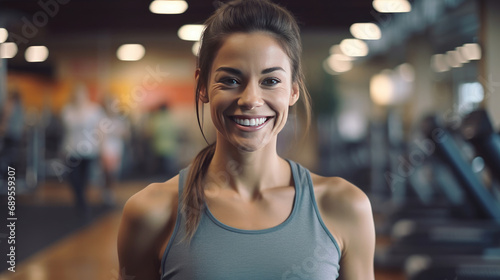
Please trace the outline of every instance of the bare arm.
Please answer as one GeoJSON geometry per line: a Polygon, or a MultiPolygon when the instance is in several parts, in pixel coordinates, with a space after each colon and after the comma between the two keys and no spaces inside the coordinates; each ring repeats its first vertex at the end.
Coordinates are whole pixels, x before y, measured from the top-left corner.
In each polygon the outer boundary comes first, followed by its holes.
{"type": "Polygon", "coordinates": [[[369,280],[374,279],[374,269],[373,265],[375,245],[375,232],[373,219],[371,205],[365,193],[355,194],[349,213],[352,223],[345,228],[344,246],[341,259],[340,268],[340,279],[347,280],[363,279],[369,280]]]}
{"type": "Polygon", "coordinates": [[[315,175],[315,186],[319,186],[317,192],[317,200],[321,215],[326,225],[337,241],[341,249],[340,272],[340,279],[347,280],[355,280],[359,279],[368,280],[374,280],[374,267],[373,267],[375,244],[375,231],[371,207],[369,199],[360,189],[343,179],[339,178],[328,178],[315,175]]]}
{"type": "Polygon", "coordinates": [[[160,190],[159,184],[153,184],[131,197],[127,202],[124,207],[123,213],[118,235],[118,248],[119,268],[121,276],[120,280],[132,279],[139,280],[158,280],[160,277],[160,262],[159,255],[161,251],[162,245],[171,233],[171,225],[176,222],[171,219],[172,216],[175,220],[175,212],[171,210],[176,208],[177,195],[173,192],[160,190]]]}

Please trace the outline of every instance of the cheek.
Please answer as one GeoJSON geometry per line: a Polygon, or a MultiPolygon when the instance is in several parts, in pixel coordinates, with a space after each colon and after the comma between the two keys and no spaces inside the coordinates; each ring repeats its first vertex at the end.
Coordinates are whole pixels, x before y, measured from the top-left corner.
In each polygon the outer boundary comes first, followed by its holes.
{"type": "Polygon", "coordinates": [[[273,93],[269,95],[266,99],[266,103],[274,110],[280,113],[284,110],[288,111],[290,96],[290,90],[288,89],[284,89],[273,93]]]}
{"type": "Polygon", "coordinates": [[[229,98],[225,97],[223,93],[219,94],[212,94],[210,97],[210,116],[211,114],[212,121],[216,127],[218,127],[220,123],[224,121],[224,114],[229,107],[231,106],[232,102],[233,101],[229,98]]]}
{"type": "Polygon", "coordinates": [[[212,111],[217,111],[213,113],[222,113],[230,107],[233,102],[234,104],[234,99],[229,92],[216,92],[211,94],[209,103],[212,111]]]}

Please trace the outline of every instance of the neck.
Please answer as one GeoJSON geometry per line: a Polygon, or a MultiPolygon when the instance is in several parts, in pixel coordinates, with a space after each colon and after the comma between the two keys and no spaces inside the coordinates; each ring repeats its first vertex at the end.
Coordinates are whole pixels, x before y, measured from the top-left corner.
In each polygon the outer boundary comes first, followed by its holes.
{"type": "Polygon", "coordinates": [[[265,189],[277,186],[290,185],[291,171],[288,163],[277,154],[276,147],[276,141],[270,141],[270,143],[256,151],[250,152],[240,150],[223,140],[217,142],[215,152],[207,172],[206,182],[211,183],[220,188],[231,188],[244,197],[252,198],[265,189]]]}

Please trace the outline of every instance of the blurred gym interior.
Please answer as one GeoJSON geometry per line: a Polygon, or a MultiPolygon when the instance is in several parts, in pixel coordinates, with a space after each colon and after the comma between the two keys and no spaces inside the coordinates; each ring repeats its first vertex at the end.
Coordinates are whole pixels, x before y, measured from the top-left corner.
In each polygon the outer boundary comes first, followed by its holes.
{"type": "MultiPolygon", "coordinates": [[[[375,260],[376,280],[443,280],[500,279],[500,54],[500,0],[359,0],[341,1],[319,0],[274,0],[291,10],[300,23],[304,48],[303,59],[307,85],[312,97],[314,114],[310,133],[304,143],[300,142],[302,113],[299,107],[278,138],[279,153],[324,176],[342,176],[357,186],[369,196],[373,208],[377,238],[375,260]]],[[[165,181],[184,167],[206,144],[198,128],[194,107],[194,75],[201,23],[217,8],[218,1],[106,0],[0,0],[0,138],[1,222],[8,222],[9,177],[15,177],[16,273],[9,271],[8,238],[11,234],[3,225],[0,231],[1,264],[0,279],[31,280],[101,279],[105,280],[130,279],[117,267],[116,238],[122,207],[130,196],[153,182],[165,181]],[[79,97],[102,114],[96,130],[82,131],[65,119],[79,97]],[[72,132],[80,132],[82,149],[96,149],[96,159],[85,164],[88,176],[78,177],[73,169],[85,165],[64,155],[69,151],[64,140],[72,132]],[[67,177],[73,172],[75,183],[89,182],[82,195],[75,197],[67,177]]],[[[213,140],[214,134],[209,115],[205,109],[204,129],[208,139],[213,140]]]]}

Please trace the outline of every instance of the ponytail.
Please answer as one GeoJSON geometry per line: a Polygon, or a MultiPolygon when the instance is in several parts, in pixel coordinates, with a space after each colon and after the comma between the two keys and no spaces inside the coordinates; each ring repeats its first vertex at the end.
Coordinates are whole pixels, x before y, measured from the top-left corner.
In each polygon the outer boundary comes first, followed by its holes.
{"type": "Polygon", "coordinates": [[[184,217],[186,226],[186,234],[185,239],[190,240],[196,231],[201,217],[201,211],[204,209],[205,203],[204,187],[202,183],[214,154],[215,150],[215,142],[202,150],[194,159],[191,165],[181,199],[182,205],[181,212],[184,217]]]}

